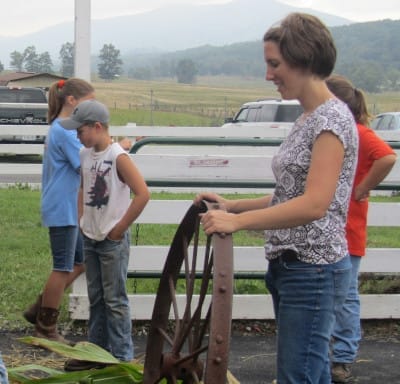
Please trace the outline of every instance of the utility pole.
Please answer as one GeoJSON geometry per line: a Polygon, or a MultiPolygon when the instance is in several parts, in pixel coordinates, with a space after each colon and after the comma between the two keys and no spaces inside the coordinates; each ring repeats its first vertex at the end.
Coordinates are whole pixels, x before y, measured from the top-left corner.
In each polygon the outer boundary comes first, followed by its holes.
{"type": "Polygon", "coordinates": [[[75,49],[74,62],[74,76],[78,77],[90,82],[91,78],[91,67],[90,63],[91,47],[91,37],[90,33],[91,29],[91,0],[75,0],[75,21],[74,26],[75,38],[74,45],[75,49]]]}

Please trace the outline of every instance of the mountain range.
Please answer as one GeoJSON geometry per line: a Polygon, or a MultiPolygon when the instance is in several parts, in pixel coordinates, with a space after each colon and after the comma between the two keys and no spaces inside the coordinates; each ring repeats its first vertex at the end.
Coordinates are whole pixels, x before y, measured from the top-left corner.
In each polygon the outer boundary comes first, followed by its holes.
{"type": "MultiPolygon", "coordinates": [[[[124,55],[136,52],[142,53],[151,52],[170,52],[205,45],[221,46],[238,42],[259,40],[268,28],[287,14],[294,11],[306,12],[311,13],[319,17],[330,27],[351,24],[351,20],[325,13],[290,6],[275,0],[233,0],[229,3],[208,5],[190,5],[184,4],[162,8],[140,14],[123,16],[91,21],[91,54],[96,56],[104,44],[113,44],[124,55]]],[[[58,62],[60,47],[67,42],[74,42],[74,23],[72,21],[45,28],[35,33],[17,37],[0,37],[0,61],[8,68],[11,52],[16,51],[22,52],[27,46],[34,46],[37,53],[49,52],[54,64],[58,62]]]]}

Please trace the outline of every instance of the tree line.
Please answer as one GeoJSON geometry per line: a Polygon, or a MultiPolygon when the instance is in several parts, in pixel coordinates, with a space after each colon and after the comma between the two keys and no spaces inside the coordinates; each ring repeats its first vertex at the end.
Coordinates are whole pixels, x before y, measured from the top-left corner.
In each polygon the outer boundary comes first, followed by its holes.
{"type": "MultiPolygon", "coordinates": [[[[28,46],[22,52],[14,50],[10,55],[10,67],[17,71],[24,71],[40,73],[55,73],[54,65],[49,52],[37,53],[35,46],[28,46]]],[[[123,72],[123,62],[120,51],[112,44],[104,44],[96,59],[97,63],[97,70],[100,78],[106,80],[112,80],[120,76],[123,72]]],[[[59,53],[60,67],[57,72],[61,75],[67,77],[73,76],[74,72],[74,43],[67,42],[61,46],[59,53]]],[[[183,83],[194,83],[197,72],[196,66],[191,60],[182,59],[175,68],[173,76],[177,77],[178,82],[183,83]]],[[[4,65],[0,62],[0,73],[4,70],[4,65]]]]}
{"type": "MultiPolygon", "coordinates": [[[[17,71],[21,71],[55,73],[54,65],[49,52],[37,53],[35,46],[29,46],[21,52],[15,50],[10,55],[10,67],[17,71]]],[[[120,56],[120,51],[111,44],[104,44],[99,53],[98,60],[98,74],[100,78],[107,80],[111,80],[119,76],[122,72],[122,66],[123,62],[120,56]]],[[[61,46],[59,53],[60,65],[59,72],[62,76],[69,77],[73,76],[74,70],[74,43],[67,42],[61,46]]],[[[1,64],[0,69],[4,71],[4,66],[1,64]]]]}

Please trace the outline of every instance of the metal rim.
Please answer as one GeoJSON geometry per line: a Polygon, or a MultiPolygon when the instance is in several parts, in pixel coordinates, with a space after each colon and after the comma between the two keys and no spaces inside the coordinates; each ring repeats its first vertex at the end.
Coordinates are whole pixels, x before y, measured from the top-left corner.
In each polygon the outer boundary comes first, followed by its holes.
{"type": "Polygon", "coordinates": [[[155,301],[147,343],[144,370],[144,384],[154,384],[165,378],[168,384],[173,384],[180,380],[184,384],[207,383],[225,383],[228,364],[232,309],[233,281],[233,248],[231,235],[223,236],[217,234],[207,237],[204,255],[199,255],[200,220],[199,214],[209,209],[217,209],[216,205],[206,203],[199,207],[192,205],[187,212],[176,232],[165,263],[155,301]],[[184,285],[184,309],[180,314],[177,286],[184,285]],[[197,265],[201,259],[202,265],[202,278],[195,294],[197,265]],[[205,361],[202,355],[206,355],[205,361]]]}

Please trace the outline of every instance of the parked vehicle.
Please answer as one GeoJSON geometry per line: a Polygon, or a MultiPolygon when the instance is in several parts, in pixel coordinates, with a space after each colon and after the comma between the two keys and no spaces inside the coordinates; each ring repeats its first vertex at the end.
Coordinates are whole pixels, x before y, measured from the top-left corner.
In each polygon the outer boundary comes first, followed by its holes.
{"type": "Polygon", "coordinates": [[[242,105],[240,109],[234,117],[225,119],[224,127],[228,124],[247,123],[277,122],[288,123],[294,122],[302,113],[303,109],[297,100],[266,99],[252,102],[248,102],[242,105]]]}
{"type": "Polygon", "coordinates": [[[371,128],[377,131],[399,131],[400,129],[400,112],[385,112],[387,113],[382,113],[377,115],[371,122],[371,128]]]}
{"type": "Polygon", "coordinates": [[[24,136],[6,134],[2,134],[1,129],[1,125],[47,125],[47,121],[48,103],[45,91],[40,88],[30,87],[14,87],[0,86],[0,142],[7,143],[43,143],[46,136],[40,136],[35,134],[24,136]]]}

